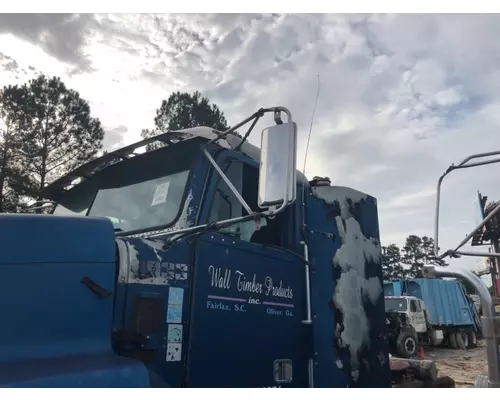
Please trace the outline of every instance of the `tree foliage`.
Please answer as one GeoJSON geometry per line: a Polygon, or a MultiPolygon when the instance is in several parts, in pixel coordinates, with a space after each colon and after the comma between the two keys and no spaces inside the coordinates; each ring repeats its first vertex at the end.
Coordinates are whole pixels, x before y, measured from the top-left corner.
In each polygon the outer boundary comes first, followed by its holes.
{"type": "Polygon", "coordinates": [[[5,211],[14,211],[22,198],[41,199],[41,191],[47,184],[80,165],[95,157],[102,147],[104,131],[99,120],[90,116],[90,106],[76,91],[67,88],[60,78],[41,75],[21,86],[5,86],[0,93],[0,184],[1,190],[0,207],[5,211]]]}
{"type": "Polygon", "coordinates": [[[447,265],[445,261],[437,258],[434,254],[434,244],[433,239],[426,236],[421,237],[414,235],[409,235],[406,240],[404,246],[400,249],[397,245],[393,244],[382,248],[382,267],[384,279],[395,278],[411,278],[422,277],[422,270],[424,265],[427,264],[443,266],[447,265]]]}
{"type": "Polygon", "coordinates": [[[382,248],[382,266],[384,279],[395,278],[405,278],[405,272],[403,268],[400,248],[396,244],[391,244],[388,246],[382,248]]]}
{"type": "MultiPolygon", "coordinates": [[[[191,128],[199,126],[206,126],[221,131],[225,131],[229,129],[227,122],[223,113],[216,104],[210,103],[209,99],[203,96],[197,91],[191,94],[186,92],[182,93],[178,91],[171,94],[167,100],[163,100],[159,109],[157,109],[153,129],[143,129],[140,135],[144,138],[149,138],[165,132],[191,128]]],[[[160,147],[160,144],[148,145],[148,151],[160,147]]]]}
{"type": "Polygon", "coordinates": [[[17,206],[21,193],[16,189],[22,179],[21,160],[19,153],[22,143],[22,138],[18,133],[23,129],[21,116],[26,105],[26,93],[19,87],[9,85],[0,90],[0,212],[12,212],[17,210],[17,206]]]}
{"type": "Polygon", "coordinates": [[[42,75],[28,83],[23,89],[27,91],[28,103],[27,111],[23,115],[23,123],[28,129],[24,133],[24,138],[21,150],[24,162],[23,170],[32,176],[27,185],[32,197],[40,198],[40,192],[47,183],[93,158],[102,147],[104,131],[99,120],[90,116],[90,107],[87,101],[83,100],[76,91],[67,88],[59,78],[55,77],[49,79],[42,75]]]}

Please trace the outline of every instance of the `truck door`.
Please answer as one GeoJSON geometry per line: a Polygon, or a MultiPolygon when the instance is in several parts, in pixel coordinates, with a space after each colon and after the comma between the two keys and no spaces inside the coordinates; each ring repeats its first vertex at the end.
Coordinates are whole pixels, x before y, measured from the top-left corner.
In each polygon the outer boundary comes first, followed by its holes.
{"type": "MultiPolygon", "coordinates": [[[[257,231],[254,221],[239,224],[214,233],[207,233],[199,237],[195,246],[195,276],[193,290],[187,370],[187,387],[308,387],[306,326],[301,323],[304,318],[304,265],[301,259],[289,253],[297,246],[294,212],[293,208],[275,218],[261,221],[262,229],[257,231]]],[[[215,170],[211,177],[201,216],[201,222],[221,220],[245,215],[239,202],[215,170]]],[[[253,210],[257,210],[258,165],[251,160],[237,154],[234,158],[219,157],[218,163],[253,210]]]]}
{"type": "Polygon", "coordinates": [[[410,305],[409,309],[410,309],[409,315],[411,323],[417,333],[423,333],[427,331],[427,326],[424,311],[421,306],[420,300],[411,299],[409,301],[410,305]]]}

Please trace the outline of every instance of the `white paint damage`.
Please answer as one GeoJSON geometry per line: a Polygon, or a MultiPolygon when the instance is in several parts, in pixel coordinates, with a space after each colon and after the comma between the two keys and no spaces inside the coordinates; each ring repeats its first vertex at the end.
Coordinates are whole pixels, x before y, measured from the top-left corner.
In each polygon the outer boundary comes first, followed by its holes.
{"type": "Polygon", "coordinates": [[[162,256],[158,253],[158,251],[162,251],[164,246],[164,241],[160,241],[147,239],[141,239],[142,242],[153,250],[153,252],[154,252],[158,262],[161,263],[163,260],[162,256]]]}
{"type": "MultiPolygon", "coordinates": [[[[351,357],[351,375],[354,381],[358,379],[360,366],[359,353],[364,345],[369,345],[370,340],[369,335],[370,331],[369,320],[363,305],[366,300],[375,305],[382,294],[382,289],[379,279],[375,277],[366,278],[366,262],[380,262],[381,253],[379,241],[375,238],[368,238],[364,236],[359,223],[351,214],[348,208],[367,198],[367,195],[349,188],[325,186],[313,188],[314,194],[319,198],[330,204],[338,203],[341,215],[336,217],[336,222],[341,242],[341,246],[333,258],[333,266],[341,269],[340,278],[337,283],[333,299],[336,306],[344,315],[343,325],[344,329],[340,336],[340,346],[348,347],[351,357]]],[[[336,330],[341,330],[339,325],[336,330]]]]}
{"type": "Polygon", "coordinates": [[[118,283],[129,283],[130,279],[130,273],[137,274],[139,271],[139,256],[138,252],[133,245],[128,242],[118,238],[116,241],[118,249],[119,255],[119,272],[118,283]]]}
{"type": "Polygon", "coordinates": [[[174,230],[190,228],[193,224],[189,222],[189,218],[193,211],[193,207],[192,203],[193,197],[192,190],[190,190],[186,198],[182,212],[179,218],[174,226],[174,230]]]}

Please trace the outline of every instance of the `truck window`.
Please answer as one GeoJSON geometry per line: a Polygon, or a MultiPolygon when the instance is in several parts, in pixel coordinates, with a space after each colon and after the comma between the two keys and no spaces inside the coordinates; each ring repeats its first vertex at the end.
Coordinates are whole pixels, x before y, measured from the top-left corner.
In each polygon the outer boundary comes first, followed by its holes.
{"type": "Polygon", "coordinates": [[[408,310],[407,304],[407,300],[404,298],[385,298],[385,307],[386,311],[391,312],[395,311],[398,312],[404,312],[408,310]]]}
{"type": "MultiPolygon", "coordinates": [[[[219,230],[220,233],[230,235],[245,241],[270,245],[281,246],[281,240],[279,226],[280,219],[278,217],[272,220],[265,218],[261,218],[261,229],[256,232],[256,226],[254,221],[242,222],[219,230]]],[[[258,210],[257,202],[258,182],[258,168],[252,166],[238,161],[232,161],[226,167],[224,171],[226,175],[245,200],[252,210],[258,210]]],[[[247,215],[246,211],[224,181],[218,176],[218,181],[209,215],[209,222],[218,221],[247,215]]]]}
{"type": "Polygon", "coordinates": [[[146,153],[108,167],[66,192],[62,192],[56,200],[58,204],[54,211],[54,215],[62,215],[75,214],[104,217],[109,218],[118,232],[140,231],[173,224],[180,214],[185,196],[189,174],[194,160],[199,153],[200,140],[192,139],[187,141],[146,153]]]}
{"type": "Polygon", "coordinates": [[[167,174],[159,178],[130,184],[125,184],[118,187],[104,188],[99,190],[91,207],[88,215],[108,217],[116,227],[124,231],[131,231],[169,224],[174,220],[178,213],[187,181],[189,169],[175,173],[167,174]]]}
{"type": "Polygon", "coordinates": [[[415,300],[411,300],[410,303],[410,311],[412,312],[416,312],[420,311],[417,309],[419,308],[416,301],[415,300]]]}

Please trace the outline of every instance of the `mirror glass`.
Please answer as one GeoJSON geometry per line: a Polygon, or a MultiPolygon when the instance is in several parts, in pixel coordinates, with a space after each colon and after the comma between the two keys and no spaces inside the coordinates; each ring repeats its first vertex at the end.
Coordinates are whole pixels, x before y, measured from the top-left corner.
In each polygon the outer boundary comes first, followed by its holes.
{"type": "Polygon", "coordinates": [[[296,182],[296,124],[292,122],[269,127],[263,130],[261,138],[261,156],[259,176],[258,204],[260,208],[268,208],[272,206],[279,206],[284,202],[289,203],[295,200],[296,192],[295,188],[296,182]]]}

